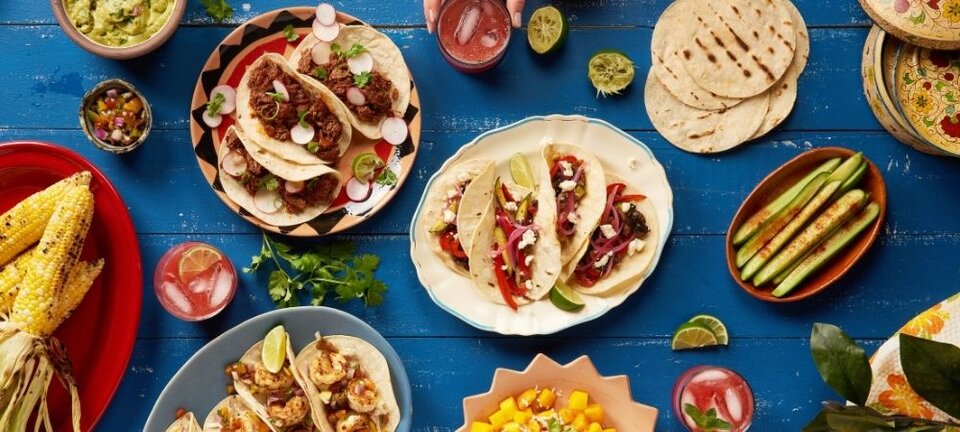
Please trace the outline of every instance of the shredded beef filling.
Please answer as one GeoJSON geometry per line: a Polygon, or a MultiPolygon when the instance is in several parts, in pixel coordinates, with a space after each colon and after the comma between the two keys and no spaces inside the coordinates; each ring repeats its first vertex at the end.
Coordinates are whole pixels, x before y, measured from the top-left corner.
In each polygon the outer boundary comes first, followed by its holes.
{"type": "Polygon", "coordinates": [[[356,85],[353,75],[348,68],[346,59],[341,58],[335,54],[331,54],[329,63],[322,65],[317,65],[309,55],[303,57],[298,66],[298,71],[311,76],[317,79],[326,86],[354,112],[359,119],[365,122],[378,122],[388,116],[393,115],[393,101],[399,98],[399,92],[393,85],[391,81],[378,72],[374,71],[370,73],[370,81],[362,87],[356,85]],[[347,91],[352,87],[358,87],[365,97],[365,104],[360,106],[350,103],[346,96],[347,91]],[[325,78],[321,79],[318,70],[322,70],[326,72],[325,78]]]}

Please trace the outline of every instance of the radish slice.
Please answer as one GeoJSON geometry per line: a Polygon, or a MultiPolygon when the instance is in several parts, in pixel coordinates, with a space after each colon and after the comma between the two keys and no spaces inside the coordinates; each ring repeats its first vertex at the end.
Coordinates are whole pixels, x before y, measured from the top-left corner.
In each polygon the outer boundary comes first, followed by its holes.
{"type": "Polygon", "coordinates": [[[344,185],[347,198],[354,202],[362,202],[367,200],[371,196],[373,188],[372,187],[372,182],[364,182],[360,181],[354,177],[353,177],[344,185]]]}
{"type": "Polygon", "coordinates": [[[255,194],[253,199],[255,207],[262,212],[270,214],[277,212],[283,205],[281,198],[278,192],[265,189],[261,189],[255,194]]]}
{"type": "Polygon", "coordinates": [[[384,140],[393,145],[399,145],[406,141],[408,134],[408,129],[404,119],[397,117],[390,117],[385,119],[381,125],[380,130],[384,140]]]}
{"type": "Polygon", "coordinates": [[[236,102],[236,92],[234,88],[228,85],[220,85],[213,88],[209,96],[209,100],[213,100],[216,94],[221,94],[225,101],[221,104],[221,108],[218,114],[226,115],[231,113],[235,110],[236,102]]]}
{"type": "Polygon", "coordinates": [[[315,64],[320,65],[324,65],[329,63],[332,52],[331,48],[329,43],[325,42],[317,42],[311,49],[311,54],[312,60],[315,64]]]}
{"type": "Polygon", "coordinates": [[[204,110],[202,114],[202,118],[204,123],[211,128],[215,128],[219,127],[222,122],[223,118],[220,114],[209,115],[208,111],[204,110]]]}
{"type": "Polygon", "coordinates": [[[289,94],[285,86],[281,81],[277,80],[273,80],[272,82],[275,92],[281,95],[283,102],[289,102],[289,94]]]}
{"type": "Polygon", "coordinates": [[[312,31],[315,37],[324,42],[330,42],[336,39],[340,32],[340,24],[335,22],[331,24],[324,24],[319,21],[313,20],[312,31]]]}
{"type": "Polygon", "coordinates": [[[357,106],[361,106],[366,103],[365,96],[359,88],[355,87],[350,87],[346,93],[346,97],[350,103],[357,106]]]}
{"type": "Polygon", "coordinates": [[[304,188],[306,182],[300,181],[286,181],[284,186],[285,190],[289,193],[296,193],[301,192],[304,188]]]}
{"type": "Polygon", "coordinates": [[[313,126],[307,124],[305,128],[302,124],[299,123],[291,129],[291,137],[294,142],[301,145],[305,145],[310,142],[313,138],[315,133],[313,126]]]}
{"type": "Polygon", "coordinates": [[[247,163],[245,158],[238,152],[234,151],[230,151],[224,158],[221,164],[222,169],[231,176],[238,177],[247,171],[247,163]]]}
{"type": "Polygon", "coordinates": [[[316,20],[322,24],[327,26],[332,25],[336,22],[336,12],[335,8],[331,5],[327,3],[320,3],[316,9],[316,20]]]}
{"type": "Polygon", "coordinates": [[[349,70],[352,74],[357,75],[366,72],[372,71],[374,64],[374,60],[371,54],[367,52],[363,52],[347,60],[349,70]]]}

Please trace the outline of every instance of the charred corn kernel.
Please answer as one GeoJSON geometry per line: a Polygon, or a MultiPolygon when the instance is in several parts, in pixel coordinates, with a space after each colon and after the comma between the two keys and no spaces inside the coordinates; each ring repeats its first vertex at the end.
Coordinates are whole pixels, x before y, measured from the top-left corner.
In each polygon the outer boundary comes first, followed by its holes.
{"type": "Polygon", "coordinates": [[[496,428],[490,424],[476,421],[471,424],[470,432],[494,432],[496,428]]]}
{"type": "Polygon", "coordinates": [[[585,416],[592,422],[603,423],[604,419],[604,410],[602,406],[597,404],[590,404],[584,411],[585,416]]]}
{"type": "Polygon", "coordinates": [[[518,407],[516,401],[514,397],[510,397],[505,399],[501,402],[499,406],[501,411],[503,411],[512,418],[514,414],[518,411],[518,407]]]}
{"type": "Polygon", "coordinates": [[[587,408],[588,404],[589,397],[587,393],[580,391],[575,391],[571,393],[570,398],[568,402],[568,407],[574,410],[583,411],[587,408]]]}
{"type": "Polygon", "coordinates": [[[592,424],[591,422],[587,428],[587,432],[603,432],[603,428],[602,427],[599,423],[593,422],[592,424]]]}
{"type": "Polygon", "coordinates": [[[503,410],[499,410],[492,414],[488,419],[491,425],[495,428],[499,428],[512,420],[512,415],[508,415],[503,410]]]}
{"type": "Polygon", "coordinates": [[[532,419],[533,415],[531,411],[516,411],[513,416],[513,421],[520,424],[526,424],[532,419]]]}
{"type": "Polygon", "coordinates": [[[544,388],[537,397],[538,403],[542,409],[549,409],[553,407],[556,400],[556,394],[552,389],[544,388]]]}
{"type": "Polygon", "coordinates": [[[77,263],[69,274],[63,293],[57,302],[55,308],[53,328],[55,329],[67,319],[79,305],[91,287],[94,281],[100,273],[104,264],[103,258],[93,263],[83,262],[77,263]]]}
{"type": "Polygon", "coordinates": [[[557,413],[559,418],[563,423],[568,424],[572,422],[576,417],[577,413],[573,410],[568,408],[561,408],[557,413]]]}
{"type": "Polygon", "coordinates": [[[528,431],[531,432],[539,432],[543,431],[541,426],[538,422],[534,420],[530,420],[527,424],[528,431]]]}
{"type": "Polygon", "coordinates": [[[527,389],[518,396],[517,400],[517,404],[520,409],[526,409],[530,407],[537,398],[537,389],[527,389]]]}
{"type": "Polygon", "coordinates": [[[582,414],[578,414],[571,424],[574,429],[580,432],[586,431],[588,424],[586,417],[582,414]]]}
{"type": "Polygon", "coordinates": [[[89,185],[91,177],[89,172],[85,171],[70,176],[28,197],[0,216],[0,265],[5,264],[22,252],[26,250],[40,239],[59,202],[63,201],[66,191],[72,187],[89,185]]]}
{"type": "Polygon", "coordinates": [[[9,315],[18,291],[18,284],[23,277],[27,262],[33,249],[31,249],[22,253],[13,260],[0,268],[0,314],[9,315]]]}
{"type": "Polygon", "coordinates": [[[93,195],[86,186],[72,186],[64,193],[51,217],[38,245],[26,265],[25,275],[19,285],[19,289],[10,318],[10,322],[26,332],[36,336],[49,336],[59,323],[54,318],[56,301],[63,293],[65,283],[80,254],[93,214],[93,195]]]}

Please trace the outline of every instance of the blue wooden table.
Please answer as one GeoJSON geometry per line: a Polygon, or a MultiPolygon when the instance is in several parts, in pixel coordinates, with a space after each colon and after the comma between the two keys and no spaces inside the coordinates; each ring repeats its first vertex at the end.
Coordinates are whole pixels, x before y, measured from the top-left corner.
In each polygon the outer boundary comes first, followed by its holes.
{"type": "MultiPolygon", "coordinates": [[[[413,383],[416,431],[452,431],[462,423],[461,398],[487,390],[495,367],[522,368],[540,351],[564,362],[588,353],[604,374],[629,374],[636,400],[661,408],[658,431],[681,430],[669,408],[669,393],[674,380],[685,368],[702,363],[729,366],[744,374],[757,394],[756,431],[798,431],[818,410],[819,400],[836,398],[821,382],[809,356],[808,337],[812,321],[835,322],[872,350],[912,315],[960,290],[960,169],[956,161],[928,156],[901,145],[885,133],[871,115],[860,90],[860,52],[870,23],[855,0],[797,0],[810,28],[812,51],[794,114],[777,132],[725,155],[694,156],[675,149],[654,132],[643,108],[642,80],[650,63],[649,45],[653,24],[670,0],[562,0],[557,4],[569,14],[572,30],[562,53],[554,61],[542,61],[529,52],[520,30],[502,66],[481,78],[457,74],[441,59],[433,36],[425,32],[419,0],[338,0],[336,6],[381,28],[399,44],[419,86],[424,115],[422,148],[413,174],[390,206],[368,222],[341,235],[386,258],[378,275],[391,286],[383,307],[367,310],[355,305],[344,307],[381,331],[401,354],[413,383]],[[408,224],[428,177],[458,148],[480,132],[533,115],[552,113],[580,114],[602,118],[630,132],[651,147],[665,167],[674,190],[676,222],[659,267],[640,292],[604,318],[549,337],[515,338],[479,332],[438,309],[420,287],[408,256],[408,224]],[[885,172],[890,202],[886,228],[871,252],[832,290],[808,302],[786,306],[761,303],[741,291],[728,275],[723,258],[723,235],[736,208],[758,180],[781,163],[807,149],[830,145],[860,149],[885,172]],[[637,84],[622,98],[597,99],[585,76],[585,62],[595,50],[609,46],[623,50],[638,62],[637,84]],[[721,316],[733,333],[729,350],[675,353],[669,349],[669,336],[680,323],[698,312],[721,316]]],[[[232,0],[238,12],[230,23],[214,24],[194,0],[172,41],[156,52],[135,61],[119,62],[97,58],[79,49],[60,31],[46,1],[8,0],[0,2],[0,74],[5,102],[0,105],[0,140],[31,139],[52,141],[79,151],[101,167],[118,187],[136,223],[147,277],[167,247],[194,238],[220,246],[237,265],[259,250],[260,233],[228,210],[208,187],[197,166],[189,141],[188,112],[194,81],[210,51],[238,23],[275,7],[305,4],[295,0],[232,0]],[[156,118],[153,134],[143,149],[122,157],[101,152],[88,143],[79,130],[76,113],[83,92],[107,77],[123,77],[138,86],[152,104],[156,118]]],[[[244,276],[234,303],[218,317],[200,324],[181,323],[159,307],[149,279],[143,283],[144,301],[137,343],[124,381],[97,430],[139,430],[161,389],[186,359],[209,340],[247,318],[272,309],[263,278],[244,276]]],[[[542,1],[532,1],[527,14],[542,1]]]]}

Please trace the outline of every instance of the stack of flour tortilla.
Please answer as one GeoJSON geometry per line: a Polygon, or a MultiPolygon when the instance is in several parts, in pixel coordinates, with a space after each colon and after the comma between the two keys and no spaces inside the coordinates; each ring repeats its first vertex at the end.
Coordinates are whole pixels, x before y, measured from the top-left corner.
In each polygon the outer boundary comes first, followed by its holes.
{"type": "Polygon", "coordinates": [[[669,142],[686,151],[697,153],[713,153],[725,151],[770,132],[790,114],[797,98],[797,82],[809,58],[809,40],[806,25],[800,13],[790,0],[677,0],[664,11],[655,28],[652,40],[652,65],[645,87],[645,103],[648,114],[654,126],[669,142]]]}

